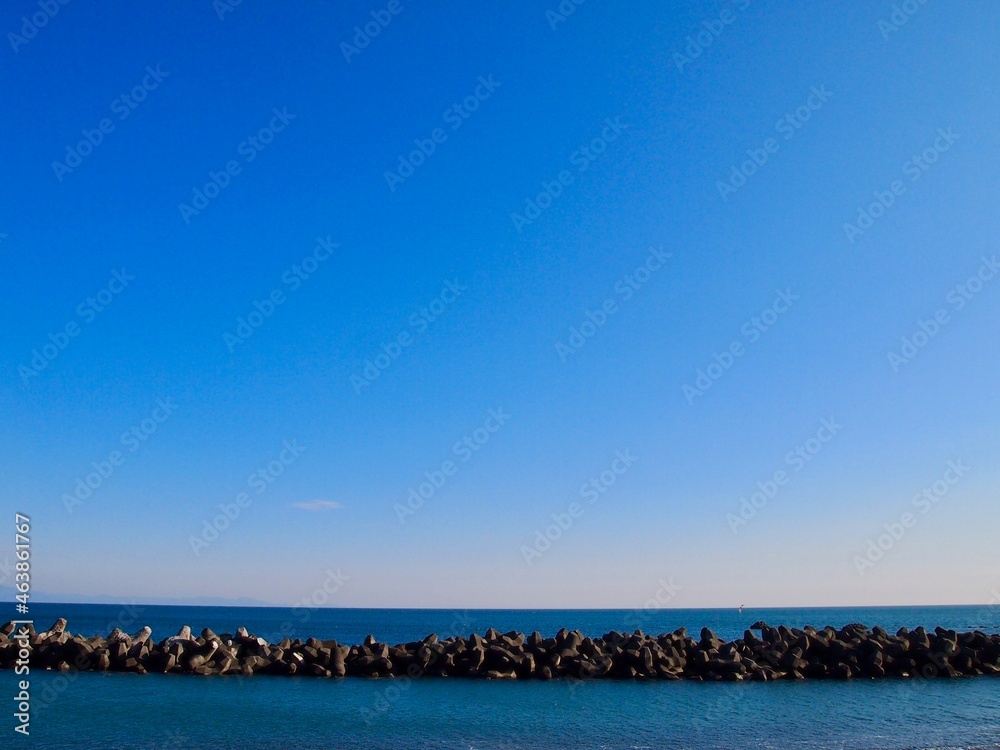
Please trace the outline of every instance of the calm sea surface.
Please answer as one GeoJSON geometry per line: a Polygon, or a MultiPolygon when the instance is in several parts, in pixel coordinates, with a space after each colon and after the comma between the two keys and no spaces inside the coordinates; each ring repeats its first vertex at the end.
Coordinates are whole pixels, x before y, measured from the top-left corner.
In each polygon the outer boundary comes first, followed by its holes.
{"type": "MultiPolygon", "coordinates": [[[[294,748],[299,749],[353,747],[470,749],[508,748],[1000,748],[1000,679],[987,677],[955,680],[745,683],[638,682],[611,681],[491,682],[451,679],[320,680],[304,678],[248,678],[32,672],[31,690],[34,707],[30,739],[13,734],[13,713],[8,709],[0,747],[141,749],[204,748],[294,748]]],[[[157,641],[187,624],[197,631],[208,625],[219,633],[242,626],[266,638],[316,636],[354,644],[370,633],[390,643],[419,639],[433,631],[443,636],[497,629],[553,634],[562,626],[593,635],[624,628],[655,632],[710,627],[724,638],[738,637],[757,619],[791,626],[860,623],[890,629],[921,625],[1000,632],[1000,607],[932,607],[821,609],[616,611],[610,610],[403,610],[240,608],[33,604],[32,613],[40,630],[59,616],[66,616],[70,631],[104,635],[116,625],[130,632],[149,624],[157,641]]],[[[10,670],[0,672],[3,694],[13,698],[15,677],[10,670]]]]}

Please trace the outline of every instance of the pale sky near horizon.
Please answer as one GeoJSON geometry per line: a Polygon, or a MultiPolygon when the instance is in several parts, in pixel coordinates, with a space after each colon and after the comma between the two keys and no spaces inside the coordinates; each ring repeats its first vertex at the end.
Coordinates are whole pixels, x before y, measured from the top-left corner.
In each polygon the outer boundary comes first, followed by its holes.
{"type": "MultiPolygon", "coordinates": [[[[537,3],[349,2],[337,4],[182,0],[165,6],[15,2],[0,12],[6,133],[0,207],[0,393],[3,518],[32,517],[32,586],[40,593],[119,598],[242,597],[291,606],[341,572],[331,605],[398,607],[640,607],[672,581],[674,607],[986,604],[1000,587],[998,324],[1000,317],[999,9],[994,3],[860,2],[790,8],[767,2],[537,3]]],[[[12,528],[0,535],[0,585],[11,586],[12,528]]]]}

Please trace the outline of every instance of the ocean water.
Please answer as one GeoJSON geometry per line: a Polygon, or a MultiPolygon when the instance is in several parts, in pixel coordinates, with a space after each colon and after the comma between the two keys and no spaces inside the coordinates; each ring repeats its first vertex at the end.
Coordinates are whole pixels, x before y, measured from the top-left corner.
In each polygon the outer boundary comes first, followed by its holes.
{"type": "MultiPolygon", "coordinates": [[[[633,682],[621,681],[486,682],[448,678],[327,680],[257,676],[252,678],[37,672],[31,674],[33,714],[30,740],[14,735],[10,710],[0,747],[141,749],[206,748],[410,748],[471,749],[502,748],[1000,748],[1000,679],[990,677],[950,680],[819,681],[760,683],[633,682]]],[[[173,634],[182,624],[224,632],[241,626],[270,639],[292,629],[292,637],[334,638],[352,644],[369,633],[391,643],[418,639],[432,631],[441,635],[513,629],[551,634],[563,626],[597,636],[637,618],[632,626],[651,632],[708,626],[725,638],[737,637],[756,619],[793,626],[859,623],[891,629],[921,625],[1000,632],[1000,607],[938,607],[758,610],[664,610],[644,612],[601,610],[399,610],[242,608],[35,604],[31,611],[38,627],[65,615],[73,632],[106,634],[112,626],[132,630],[150,624],[157,639],[173,634]]],[[[15,675],[0,670],[0,683],[5,695],[14,696],[15,675]]]]}

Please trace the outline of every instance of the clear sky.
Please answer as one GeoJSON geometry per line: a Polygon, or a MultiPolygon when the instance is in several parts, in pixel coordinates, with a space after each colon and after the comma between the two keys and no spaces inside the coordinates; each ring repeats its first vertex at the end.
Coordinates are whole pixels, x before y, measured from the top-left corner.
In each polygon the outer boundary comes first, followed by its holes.
{"type": "Polygon", "coordinates": [[[1000,230],[996,3],[851,2],[800,6],[760,2],[389,2],[297,3],[189,0],[160,4],[11,1],[2,9],[3,179],[0,183],[0,452],[4,517],[31,515],[34,590],[77,598],[245,597],[291,605],[338,573],[346,578],[329,603],[350,606],[639,607],[672,581],[671,606],[985,603],[998,586],[1000,230]]]}

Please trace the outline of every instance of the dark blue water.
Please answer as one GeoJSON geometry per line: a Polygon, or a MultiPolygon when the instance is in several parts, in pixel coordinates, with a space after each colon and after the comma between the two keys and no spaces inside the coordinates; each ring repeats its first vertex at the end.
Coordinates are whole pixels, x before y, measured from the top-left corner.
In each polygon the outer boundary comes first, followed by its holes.
{"type": "Polygon", "coordinates": [[[482,632],[491,627],[503,632],[514,630],[529,633],[536,630],[547,636],[555,634],[560,628],[579,629],[586,635],[599,636],[611,630],[639,630],[649,633],[669,632],[684,626],[696,637],[702,627],[709,627],[724,639],[739,638],[756,620],[792,627],[832,625],[838,627],[858,621],[870,627],[879,625],[892,632],[903,626],[913,628],[917,626],[1000,632],[1000,606],[940,607],[826,608],[745,609],[742,614],[732,609],[549,610],[342,609],[320,608],[233,607],[65,604],[32,604],[32,614],[38,629],[46,628],[58,617],[67,617],[69,630],[75,633],[107,635],[115,626],[132,633],[146,624],[152,628],[154,641],[174,634],[182,625],[189,625],[196,634],[206,626],[221,634],[244,626],[256,635],[275,641],[285,637],[336,639],[342,643],[360,643],[368,633],[389,644],[418,640],[433,632],[442,637],[482,632]]]}
{"type": "MultiPolygon", "coordinates": [[[[351,747],[469,749],[502,748],[1000,748],[1000,679],[989,677],[954,680],[819,681],[759,683],[628,682],[620,681],[491,682],[450,679],[317,680],[305,678],[225,677],[33,672],[31,690],[35,707],[30,740],[13,735],[10,711],[0,747],[141,749],[202,748],[294,748],[298,749],[351,747]]],[[[416,639],[430,632],[482,632],[489,627],[553,633],[563,626],[594,634],[618,627],[631,615],[646,632],[710,626],[725,638],[737,636],[756,619],[787,625],[863,623],[891,628],[920,625],[1000,631],[1000,607],[975,607],[729,611],[712,610],[604,611],[291,610],[262,608],[34,605],[32,614],[42,627],[61,613],[73,632],[106,634],[110,625],[133,629],[149,624],[158,640],[184,624],[224,631],[243,625],[268,638],[286,631],[355,643],[370,632],[389,643],[416,639]]],[[[13,697],[15,675],[0,671],[0,689],[13,697]]]]}

